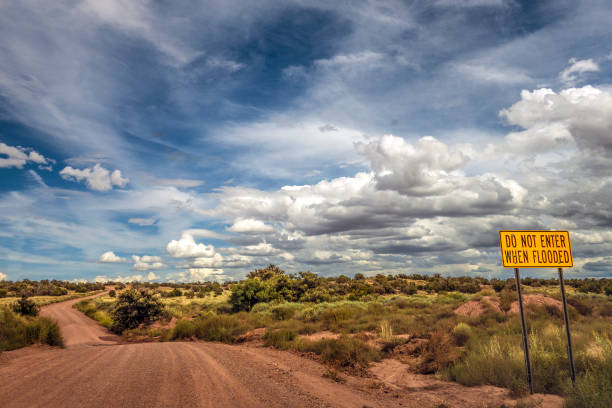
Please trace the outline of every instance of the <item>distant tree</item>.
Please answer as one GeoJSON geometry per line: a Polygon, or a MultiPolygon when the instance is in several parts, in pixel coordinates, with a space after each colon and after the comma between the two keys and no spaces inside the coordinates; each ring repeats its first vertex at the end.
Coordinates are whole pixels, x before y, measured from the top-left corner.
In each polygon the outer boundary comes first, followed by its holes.
{"type": "Polygon", "coordinates": [[[110,290],[109,295],[109,296],[113,298],[116,297],[116,292],[113,288],[113,290],[110,290]]]}
{"type": "Polygon", "coordinates": [[[264,268],[252,271],[247,275],[247,279],[258,278],[264,281],[270,280],[280,275],[285,275],[285,272],[278,267],[272,264],[264,268]]]}
{"type": "Polygon", "coordinates": [[[234,311],[249,311],[256,303],[269,302],[277,297],[277,293],[271,284],[259,278],[251,278],[234,285],[231,290],[230,301],[234,311]]]}

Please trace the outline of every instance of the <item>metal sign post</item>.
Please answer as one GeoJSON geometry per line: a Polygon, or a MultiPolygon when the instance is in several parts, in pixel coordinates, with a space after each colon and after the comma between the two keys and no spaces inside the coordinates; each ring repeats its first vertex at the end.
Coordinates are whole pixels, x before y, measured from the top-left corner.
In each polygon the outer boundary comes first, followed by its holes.
{"type": "Polygon", "coordinates": [[[562,295],[564,315],[567,338],[569,363],[572,382],[575,382],[575,373],[569,321],[563,275],[563,267],[573,267],[573,261],[569,232],[565,231],[510,230],[500,230],[499,234],[500,246],[503,267],[514,268],[522,328],[524,350],[526,363],[527,377],[530,393],[533,394],[532,374],[528,343],[528,337],[524,314],[520,280],[519,267],[535,268],[552,267],[558,268],[560,285],[562,295]]]}
{"type": "Polygon", "coordinates": [[[519,268],[514,268],[518,299],[521,321],[522,326],[523,344],[526,366],[527,378],[530,394],[534,394],[532,379],[532,375],[528,341],[528,336],[527,332],[523,306],[520,278],[519,268]]]}
{"type": "Polygon", "coordinates": [[[563,268],[558,268],[560,288],[561,290],[563,307],[565,324],[567,339],[568,356],[570,369],[570,374],[572,382],[575,383],[575,372],[573,354],[569,321],[565,289],[563,275],[563,268]]]}

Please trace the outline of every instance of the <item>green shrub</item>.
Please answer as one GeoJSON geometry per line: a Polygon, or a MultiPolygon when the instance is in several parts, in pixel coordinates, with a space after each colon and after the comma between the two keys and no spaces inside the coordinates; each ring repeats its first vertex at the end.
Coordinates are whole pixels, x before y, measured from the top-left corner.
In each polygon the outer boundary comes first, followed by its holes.
{"type": "Polygon", "coordinates": [[[0,310],[0,350],[10,350],[23,347],[29,343],[27,343],[26,328],[26,323],[20,317],[15,314],[7,307],[2,307],[0,310]]]}
{"type": "Polygon", "coordinates": [[[191,321],[185,320],[179,320],[172,333],[171,338],[176,339],[194,337],[208,341],[217,341],[227,343],[231,343],[236,341],[237,337],[249,330],[251,326],[247,321],[243,320],[237,315],[217,315],[213,313],[208,313],[191,321]]]}
{"type": "Polygon", "coordinates": [[[163,310],[163,306],[158,299],[154,298],[149,294],[145,292],[139,292],[133,289],[122,292],[118,299],[111,312],[113,323],[110,329],[116,333],[121,333],[127,329],[132,329],[143,323],[147,323],[155,320],[162,316],[163,310]]]}
{"type": "Polygon", "coordinates": [[[162,295],[165,297],[179,297],[183,295],[183,292],[178,288],[174,288],[173,290],[166,292],[165,291],[162,295]]]}
{"type": "Polygon", "coordinates": [[[367,345],[362,341],[353,337],[346,336],[342,336],[337,339],[324,339],[314,342],[300,342],[297,346],[299,351],[313,352],[321,356],[324,362],[342,368],[363,368],[368,366],[371,361],[377,361],[380,357],[380,353],[375,349],[367,345]]]}
{"type": "Polygon", "coordinates": [[[265,282],[258,278],[251,278],[232,286],[230,298],[230,304],[232,304],[234,311],[250,311],[254,305],[258,303],[267,302],[274,299],[276,293],[270,283],[265,282]]]}
{"type": "Polygon", "coordinates": [[[116,297],[116,292],[113,288],[113,290],[110,290],[109,295],[109,296],[113,298],[116,297]]]}
{"type": "Polygon", "coordinates": [[[13,312],[26,316],[37,316],[39,312],[39,309],[35,302],[29,299],[28,299],[26,295],[22,295],[22,296],[13,306],[13,312]]]}
{"type": "Polygon", "coordinates": [[[194,337],[196,332],[196,327],[193,321],[180,319],[182,320],[177,321],[176,325],[172,332],[171,339],[182,339],[194,337]]]}
{"type": "Polygon", "coordinates": [[[271,346],[280,349],[285,350],[289,349],[292,345],[291,343],[295,340],[296,336],[295,331],[286,329],[282,329],[278,330],[266,330],[266,331],[263,337],[265,347],[266,346],[271,346]]]}
{"type": "Polygon", "coordinates": [[[110,329],[113,325],[113,321],[109,314],[105,311],[101,310],[95,312],[92,316],[94,320],[98,321],[100,325],[110,329]]]}
{"type": "Polygon", "coordinates": [[[472,328],[468,324],[464,323],[458,323],[453,329],[452,333],[456,344],[459,346],[464,346],[468,342],[472,335],[472,328]]]}
{"type": "Polygon", "coordinates": [[[605,370],[589,370],[584,374],[577,377],[575,385],[570,389],[565,403],[564,408],[607,408],[612,407],[612,367],[609,367],[605,370]]]}
{"type": "Polygon", "coordinates": [[[586,353],[591,355],[586,364],[585,370],[577,376],[575,385],[573,387],[567,386],[567,397],[565,408],[603,408],[612,406],[612,340],[608,337],[594,333],[594,342],[591,343],[586,353]]]}
{"type": "Polygon", "coordinates": [[[421,355],[422,359],[416,370],[422,374],[431,374],[447,368],[457,361],[459,354],[452,338],[449,334],[440,329],[438,329],[430,334],[429,340],[422,349],[421,355]]]}
{"type": "Polygon", "coordinates": [[[338,323],[350,319],[354,318],[359,313],[363,310],[359,307],[355,305],[349,304],[341,304],[341,305],[324,308],[318,315],[318,320],[329,324],[332,323],[338,323]]]}
{"type": "Polygon", "coordinates": [[[524,376],[525,374],[523,352],[520,345],[520,338],[515,337],[511,338],[503,338],[495,335],[485,342],[470,350],[464,359],[450,368],[450,378],[462,384],[469,386],[488,384],[517,389],[516,382],[524,382],[524,376]]]}
{"type": "Polygon", "coordinates": [[[583,300],[576,298],[572,297],[572,298],[567,299],[567,303],[575,308],[578,312],[579,313],[584,316],[590,316],[592,313],[594,308],[592,305],[588,304],[583,300]]]}
{"type": "Polygon", "coordinates": [[[45,317],[40,317],[33,321],[27,328],[26,334],[28,343],[41,343],[53,346],[63,346],[63,341],[58,323],[53,320],[45,317]]]}
{"type": "Polygon", "coordinates": [[[50,319],[42,317],[29,321],[12,312],[8,307],[0,307],[0,351],[17,349],[35,343],[39,343],[48,344],[54,346],[62,346],[63,342],[59,328],[56,322],[50,319]]]}
{"type": "Polygon", "coordinates": [[[282,304],[271,308],[270,311],[273,317],[277,320],[286,320],[292,318],[298,310],[299,306],[292,305],[286,304],[282,304]]]}
{"type": "Polygon", "coordinates": [[[500,292],[500,307],[502,311],[507,312],[509,311],[512,303],[513,302],[517,299],[517,295],[514,290],[509,289],[505,289],[500,292]]]}

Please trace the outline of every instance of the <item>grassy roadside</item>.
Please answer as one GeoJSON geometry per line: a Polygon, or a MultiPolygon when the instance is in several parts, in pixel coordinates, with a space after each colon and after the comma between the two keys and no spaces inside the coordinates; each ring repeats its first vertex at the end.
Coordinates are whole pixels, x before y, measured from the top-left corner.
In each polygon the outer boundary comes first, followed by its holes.
{"type": "Polygon", "coordinates": [[[24,317],[15,313],[6,306],[0,306],[0,351],[5,351],[12,350],[27,346],[35,343],[46,344],[53,346],[64,346],[59,327],[55,321],[51,319],[43,317],[24,317]]]}

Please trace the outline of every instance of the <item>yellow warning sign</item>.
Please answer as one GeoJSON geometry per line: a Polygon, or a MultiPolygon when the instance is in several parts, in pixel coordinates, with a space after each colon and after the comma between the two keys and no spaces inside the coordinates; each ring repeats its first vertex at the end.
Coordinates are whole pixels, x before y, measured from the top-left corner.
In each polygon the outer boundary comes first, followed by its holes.
{"type": "Polygon", "coordinates": [[[499,233],[501,253],[503,266],[511,268],[555,267],[573,267],[573,262],[569,235],[569,231],[542,231],[520,230],[501,230],[499,233]]]}

